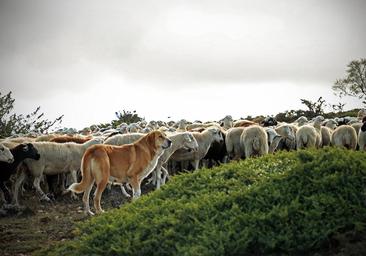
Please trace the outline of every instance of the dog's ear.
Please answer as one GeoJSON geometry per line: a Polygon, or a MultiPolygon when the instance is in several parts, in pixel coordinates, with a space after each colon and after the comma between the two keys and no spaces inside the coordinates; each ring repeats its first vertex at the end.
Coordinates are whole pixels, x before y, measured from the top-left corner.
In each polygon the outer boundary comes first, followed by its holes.
{"type": "Polygon", "coordinates": [[[158,136],[158,132],[154,131],[150,132],[147,136],[148,136],[147,140],[148,144],[154,148],[156,147],[156,140],[159,135],[158,136]]]}

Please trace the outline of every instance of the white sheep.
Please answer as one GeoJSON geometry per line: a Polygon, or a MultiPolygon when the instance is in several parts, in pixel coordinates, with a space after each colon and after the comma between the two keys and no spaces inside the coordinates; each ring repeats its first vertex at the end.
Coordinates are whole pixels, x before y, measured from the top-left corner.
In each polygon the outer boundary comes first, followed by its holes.
{"type": "MultiPolygon", "coordinates": [[[[95,138],[88,141],[83,144],[69,143],[41,142],[36,142],[32,143],[40,155],[40,160],[27,159],[24,161],[30,173],[34,178],[33,185],[43,200],[50,201],[46,194],[42,190],[40,186],[40,182],[43,174],[48,175],[52,175],[64,173],[71,173],[75,183],[77,181],[76,174],[77,170],[80,168],[82,156],[88,147],[95,144],[99,144],[103,142],[101,138],[95,138]]],[[[19,206],[18,197],[19,189],[27,175],[25,171],[23,170],[15,183],[14,196],[15,204],[19,206]]]]}
{"type": "Polygon", "coordinates": [[[338,126],[338,122],[334,119],[328,119],[330,120],[327,120],[324,122],[324,126],[329,128],[333,130],[338,126]]]}
{"type": "Polygon", "coordinates": [[[275,128],[275,131],[282,137],[280,142],[278,146],[278,149],[283,149],[292,150],[296,149],[296,138],[295,134],[296,134],[297,127],[292,124],[282,123],[284,124],[282,124],[275,128]]]}
{"type": "Polygon", "coordinates": [[[330,146],[331,144],[331,138],[333,131],[334,130],[326,126],[321,126],[321,131],[322,143],[322,147],[326,146],[330,146]]]}
{"type": "Polygon", "coordinates": [[[227,154],[228,152],[229,159],[237,160],[241,159],[244,155],[244,152],[241,146],[240,138],[245,128],[243,127],[234,127],[227,130],[225,142],[226,146],[227,154]]]}
{"type": "Polygon", "coordinates": [[[321,129],[321,124],[324,120],[324,117],[320,116],[314,117],[314,121],[312,125],[310,124],[304,125],[300,127],[297,131],[296,136],[296,141],[297,149],[300,149],[308,147],[315,147],[319,148],[322,144],[321,129]]]}
{"type": "Polygon", "coordinates": [[[223,121],[223,128],[226,130],[231,129],[229,128],[233,127],[233,119],[231,115],[227,115],[227,117],[226,115],[222,121],[223,121]]]}
{"type": "Polygon", "coordinates": [[[359,122],[355,122],[357,123],[352,123],[351,125],[355,130],[357,135],[359,133],[360,129],[363,125],[363,123],[359,122]]]}
{"type": "Polygon", "coordinates": [[[211,145],[214,141],[220,142],[223,141],[223,137],[221,131],[220,133],[220,128],[213,126],[215,127],[209,127],[201,133],[197,132],[192,132],[193,135],[197,141],[198,145],[198,150],[194,152],[193,151],[189,151],[182,149],[177,150],[171,157],[172,160],[179,161],[191,161],[196,171],[199,167],[199,163],[202,158],[206,155],[211,145]]]}
{"type": "Polygon", "coordinates": [[[165,184],[166,179],[169,174],[167,170],[163,165],[168,161],[174,152],[182,148],[187,149],[194,152],[198,150],[198,144],[195,138],[192,133],[188,132],[179,133],[168,136],[172,143],[171,147],[165,150],[164,152],[159,158],[157,165],[154,170],[152,179],[151,179],[156,186],[156,188],[160,188],[160,184],[161,185],[165,184]]]}
{"type": "Polygon", "coordinates": [[[364,120],[363,119],[366,115],[366,109],[360,109],[357,115],[357,119],[360,121],[364,120]]]}
{"type": "Polygon", "coordinates": [[[304,116],[300,116],[294,123],[299,127],[303,126],[304,125],[308,122],[308,119],[304,116]]]}
{"type": "Polygon", "coordinates": [[[352,126],[348,125],[342,125],[335,129],[333,133],[331,138],[331,142],[333,146],[344,147],[355,150],[357,146],[357,134],[355,130],[352,126]]]}
{"type": "Polygon", "coordinates": [[[268,137],[267,133],[262,126],[253,125],[244,129],[240,139],[241,143],[241,147],[244,149],[245,157],[247,158],[255,156],[261,156],[267,154],[268,154],[269,149],[268,142],[268,137]]]}
{"type": "Polygon", "coordinates": [[[25,137],[21,136],[23,137],[9,138],[5,139],[4,142],[11,143],[19,144],[24,143],[31,143],[35,141],[35,138],[29,137],[25,137]]]}
{"type": "Polygon", "coordinates": [[[268,140],[268,147],[269,145],[268,153],[274,153],[274,152],[277,148],[282,138],[282,136],[277,133],[275,129],[268,127],[266,127],[264,128],[267,134],[268,140]]]}
{"type": "Polygon", "coordinates": [[[128,128],[129,133],[138,133],[141,129],[141,128],[137,123],[133,123],[129,125],[128,128]]]}
{"type": "Polygon", "coordinates": [[[128,144],[132,143],[136,141],[140,138],[144,136],[146,134],[140,133],[129,133],[127,134],[118,134],[113,136],[109,138],[104,141],[104,144],[115,145],[121,145],[128,144]]]}
{"type": "Polygon", "coordinates": [[[181,119],[181,120],[177,122],[178,127],[177,127],[176,131],[179,132],[183,132],[187,131],[187,121],[185,119],[181,119]]]}
{"type": "Polygon", "coordinates": [[[3,162],[11,163],[14,162],[14,158],[8,147],[1,143],[0,144],[0,161],[3,162]]]}

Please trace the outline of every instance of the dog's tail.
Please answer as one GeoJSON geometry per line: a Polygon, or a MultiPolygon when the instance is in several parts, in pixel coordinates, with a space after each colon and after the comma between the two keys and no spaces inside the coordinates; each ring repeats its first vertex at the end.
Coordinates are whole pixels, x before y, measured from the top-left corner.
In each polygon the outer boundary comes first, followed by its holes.
{"type": "Polygon", "coordinates": [[[92,176],[91,167],[92,156],[91,151],[87,150],[84,155],[81,162],[81,168],[82,180],[78,183],[74,183],[69,186],[67,190],[77,193],[81,193],[85,191],[86,189],[93,181],[94,180],[92,176]]]}

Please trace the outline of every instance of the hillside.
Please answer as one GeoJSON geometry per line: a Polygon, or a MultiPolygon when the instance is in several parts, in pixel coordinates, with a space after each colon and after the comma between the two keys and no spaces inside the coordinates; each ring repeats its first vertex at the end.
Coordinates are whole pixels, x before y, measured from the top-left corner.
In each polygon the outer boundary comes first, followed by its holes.
{"type": "Polygon", "coordinates": [[[100,216],[92,218],[82,223],[74,232],[74,240],[61,243],[57,246],[37,253],[41,255],[175,255],[226,255],[286,253],[294,254],[314,252],[337,253],[349,249],[348,244],[352,243],[355,253],[365,251],[366,197],[366,157],[364,153],[331,148],[326,148],[321,150],[286,152],[224,165],[213,169],[203,169],[195,172],[176,176],[160,190],[151,193],[132,203],[126,204],[119,209],[111,210],[100,216]]]}

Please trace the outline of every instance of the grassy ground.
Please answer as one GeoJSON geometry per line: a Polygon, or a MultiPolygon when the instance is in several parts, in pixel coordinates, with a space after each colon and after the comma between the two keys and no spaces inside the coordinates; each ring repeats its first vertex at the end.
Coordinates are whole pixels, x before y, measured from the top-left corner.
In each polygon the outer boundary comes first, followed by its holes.
{"type": "Polygon", "coordinates": [[[76,237],[72,241],[66,242],[40,253],[42,255],[68,255],[72,254],[85,255],[209,255],[317,254],[357,254],[365,250],[366,205],[366,154],[336,149],[325,149],[285,153],[233,163],[209,170],[203,169],[191,174],[179,175],[161,189],[134,202],[82,223],[75,231],[76,237]]]}
{"type": "MultiPolygon", "coordinates": [[[[123,197],[118,187],[114,187],[111,192],[104,192],[102,199],[102,207],[108,212],[98,217],[87,217],[83,214],[81,198],[77,201],[72,201],[68,196],[58,197],[54,203],[40,203],[33,195],[34,191],[28,191],[22,199],[22,204],[28,207],[23,216],[0,217],[0,255],[30,255],[35,252],[42,255],[88,255],[92,254],[113,255],[174,255],[178,254],[193,255],[251,255],[276,254],[329,255],[364,255],[366,248],[366,154],[339,150],[323,150],[319,151],[286,153],[222,166],[211,170],[204,169],[191,174],[178,175],[159,191],[151,193],[132,203],[123,197]]],[[[145,193],[151,191],[151,187],[145,187],[145,193]]]]}

